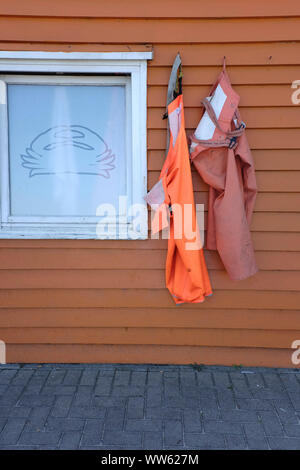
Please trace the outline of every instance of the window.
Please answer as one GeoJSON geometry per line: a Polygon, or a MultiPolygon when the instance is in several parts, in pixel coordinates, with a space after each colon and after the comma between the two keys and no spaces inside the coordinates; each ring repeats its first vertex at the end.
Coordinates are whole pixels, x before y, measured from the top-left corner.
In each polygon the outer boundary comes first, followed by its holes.
{"type": "Polygon", "coordinates": [[[0,52],[0,100],[1,104],[0,127],[1,217],[0,238],[147,238],[147,210],[144,198],[146,191],[146,59],[151,58],[151,53],[11,53],[0,52]]]}

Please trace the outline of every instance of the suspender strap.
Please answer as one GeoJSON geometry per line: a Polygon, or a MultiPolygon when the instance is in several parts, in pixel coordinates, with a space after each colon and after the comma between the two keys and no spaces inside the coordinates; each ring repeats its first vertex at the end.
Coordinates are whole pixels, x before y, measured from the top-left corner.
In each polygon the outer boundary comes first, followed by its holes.
{"type": "Polygon", "coordinates": [[[219,123],[212,106],[211,105],[211,104],[207,98],[204,98],[201,103],[202,103],[206,110],[210,118],[218,130],[222,133],[228,137],[238,137],[243,133],[245,125],[243,124],[236,129],[232,131],[227,131],[222,128],[219,123]]]}
{"type": "MultiPolygon", "coordinates": [[[[168,85],[167,98],[166,112],[162,119],[167,118],[168,114],[168,106],[178,95],[182,94],[182,77],[181,58],[179,52],[174,61],[171,72],[168,85]]],[[[169,147],[170,138],[169,121],[167,127],[167,135],[166,150],[166,154],[168,153],[169,147]]]]}

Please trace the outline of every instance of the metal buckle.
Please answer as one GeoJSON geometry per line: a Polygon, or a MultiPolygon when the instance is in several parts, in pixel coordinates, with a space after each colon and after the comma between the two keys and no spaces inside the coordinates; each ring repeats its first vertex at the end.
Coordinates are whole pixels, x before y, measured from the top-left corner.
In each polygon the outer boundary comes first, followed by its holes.
{"type": "Polygon", "coordinates": [[[233,149],[236,145],[237,141],[237,137],[232,137],[230,140],[228,147],[229,149],[233,149]]]}

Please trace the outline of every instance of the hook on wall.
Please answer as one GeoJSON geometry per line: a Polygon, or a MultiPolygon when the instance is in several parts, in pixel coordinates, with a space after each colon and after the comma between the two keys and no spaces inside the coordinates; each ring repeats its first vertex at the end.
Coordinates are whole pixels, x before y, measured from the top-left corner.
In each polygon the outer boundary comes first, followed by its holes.
{"type": "Polygon", "coordinates": [[[225,70],[226,64],[226,57],[224,54],[223,59],[223,70],[225,70]]]}

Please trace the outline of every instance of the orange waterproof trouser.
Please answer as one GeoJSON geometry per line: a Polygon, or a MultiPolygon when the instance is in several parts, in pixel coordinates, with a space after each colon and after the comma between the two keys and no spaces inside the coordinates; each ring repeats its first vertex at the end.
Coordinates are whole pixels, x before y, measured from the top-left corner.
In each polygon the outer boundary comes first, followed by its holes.
{"type": "Polygon", "coordinates": [[[169,226],[168,249],[166,263],[166,284],[176,304],[187,302],[194,303],[203,301],[207,295],[211,295],[212,291],[201,244],[195,208],[189,154],[185,130],[183,102],[182,93],[167,106],[170,131],[169,149],[158,182],[148,194],[146,199],[149,204],[157,209],[152,222],[152,231],[155,233],[169,226]]]}

